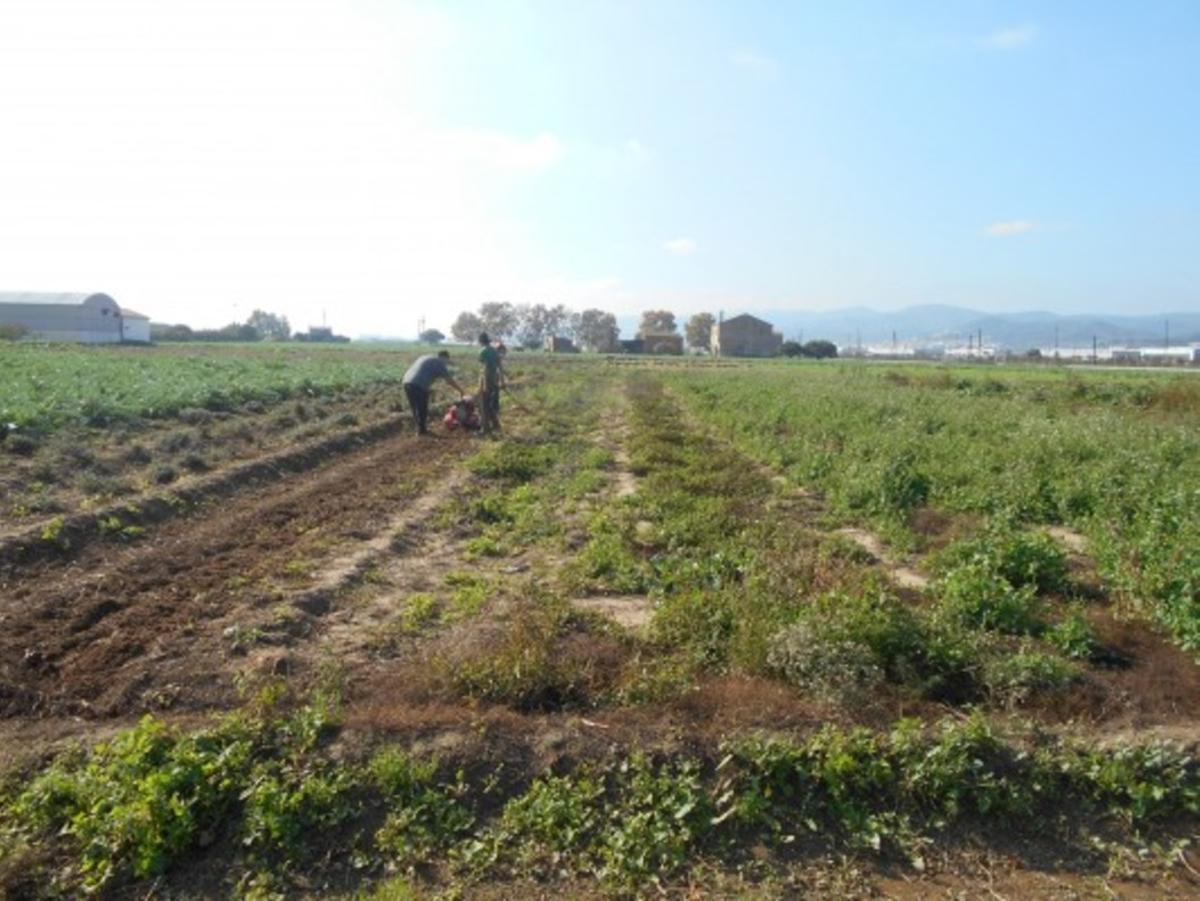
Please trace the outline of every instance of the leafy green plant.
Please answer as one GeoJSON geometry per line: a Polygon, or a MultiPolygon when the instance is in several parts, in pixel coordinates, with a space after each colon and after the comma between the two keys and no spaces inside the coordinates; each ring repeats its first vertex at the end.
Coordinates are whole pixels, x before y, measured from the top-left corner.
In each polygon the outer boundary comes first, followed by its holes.
{"type": "Polygon", "coordinates": [[[968,564],[990,568],[1016,588],[1031,587],[1039,593],[1062,592],[1068,587],[1067,566],[1065,553],[1047,533],[1026,531],[1000,520],[979,537],[958,542],[950,546],[937,557],[936,566],[943,571],[949,571],[968,564]]]}
{"type": "Polygon", "coordinates": [[[1028,702],[1037,696],[1064,692],[1078,677],[1078,668],[1062,658],[1029,648],[1023,648],[1012,654],[999,656],[987,661],[984,666],[982,679],[990,695],[999,702],[1011,706],[1017,706],[1028,702]]]}
{"type": "Polygon", "coordinates": [[[1094,656],[1098,645],[1095,633],[1087,619],[1082,612],[1076,610],[1047,631],[1045,639],[1067,657],[1079,660],[1087,660],[1094,656]]]}
{"type": "Polygon", "coordinates": [[[1044,629],[1040,603],[1034,586],[1027,584],[1021,587],[1015,587],[986,561],[971,560],[946,572],[934,585],[941,613],[945,617],[964,626],[1013,634],[1037,634],[1044,629]]]}
{"type": "Polygon", "coordinates": [[[459,799],[466,791],[461,772],[455,783],[448,785],[437,781],[437,761],[415,758],[402,749],[391,747],[377,752],[368,764],[371,781],[386,800],[387,814],[385,822],[376,833],[376,843],[404,867],[429,861],[433,855],[452,845],[472,827],[475,818],[459,799]]]}
{"type": "Polygon", "coordinates": [[[345,768],[334,766],[298,767],[289,765],[263,764],[253,772],[251,784],[240,797],[244,804],[242,831],[242,842],[253,854],[291,859],[302,850],[306,838],[318,834],[319,830],[339,825],[354,815],[357,809],[349,794],[354,783],[352,773],[345,768]]]}

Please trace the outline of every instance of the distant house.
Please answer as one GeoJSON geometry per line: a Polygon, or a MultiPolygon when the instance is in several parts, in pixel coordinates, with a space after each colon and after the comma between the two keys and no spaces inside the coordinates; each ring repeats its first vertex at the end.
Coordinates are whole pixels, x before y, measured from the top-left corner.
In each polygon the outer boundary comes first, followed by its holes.
{"type": "Polygon", "coordinates": [[[683,353],[683,337],[676,333],[639,333],[638,337],[643,346],[642,352],[650,354],[670,354],[679,355],[683,353]]]}
{"type": "Polygon", "coordinates": [[[103,293],[0,292],[0,325],[14,326],[24,329],[33,337],[44,341],[98,344],[128,341],[149,341],[149,319],[141,314],[122,310],[113,298],[103,293]],[[132,321],[127,324],[125,320],[127,314],[132,321]]]}
{"type": "Polygon", "coordinates": [[[645,350],[644,342],[638,337],[633,339],[623,339],[618,341],[620,352],[630,354],[642,354],[645,350]]]}
{"type": "Polygon", "coordinates": [[[554,336],[547,336],[544,343],[544,348],[547,352],[554,353],[577,353],[579,350],[569,338],[554,336]]]}
{"type": "Polygon", "coordinates": [[[747,314],[743,314],[727,320],[719,321],[712,326],[710,345],[713,356],[768,357],[778,355],[782,342],[782,336],[774,330],[771,324],[747,314]]]}

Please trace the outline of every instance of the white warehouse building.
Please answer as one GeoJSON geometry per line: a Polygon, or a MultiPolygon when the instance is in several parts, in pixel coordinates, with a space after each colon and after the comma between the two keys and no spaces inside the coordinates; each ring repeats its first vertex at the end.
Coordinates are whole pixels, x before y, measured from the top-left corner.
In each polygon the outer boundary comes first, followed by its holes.
{"type": "Polygon", "coordinates": [[[0,326],[16,326],[28,332],[30,336],[43,341],[93,343],[150,342],[150,322],[148,317],[131,310],[124,310],[107,294],[20,292],[0,292],[0,326]]]}

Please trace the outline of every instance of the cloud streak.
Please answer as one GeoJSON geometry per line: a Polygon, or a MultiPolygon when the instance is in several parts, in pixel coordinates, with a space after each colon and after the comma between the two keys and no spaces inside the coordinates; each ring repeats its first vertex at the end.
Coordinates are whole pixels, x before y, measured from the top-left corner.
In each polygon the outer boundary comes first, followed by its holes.
{"type": "Polygon", "coordinates": [[[779,73],[780,65],[776,59],[770,56],[754,50],[744,48],[734,51],[729,58],[731,63],[737,68],[766,77],[774,77],[779,73]]]}
{"type": "Polygon", "coordinates": [[[1011,237],[1029,233],[1040,229],[1041,225],[1032,220],[1008,220],[995,222],[987,226],[984,231],[989,237],[1011,237]]]}
{"type": "Polygon", "coordinates": [[[1037,36],[1037,28],[1029,23],[1023,25],[1000,28],[985,37],[982,42],[986,48],[997,51],[1012,51],[1022,49],[1030,45],[1037,36]]]}
{"type": "Polygon", "coordinates": [[[686,256],[694,254],[697,248],[696,242],[689,238],[681,237],[666,241],[662,246],[669,254],[680,256],[686,256]]]}

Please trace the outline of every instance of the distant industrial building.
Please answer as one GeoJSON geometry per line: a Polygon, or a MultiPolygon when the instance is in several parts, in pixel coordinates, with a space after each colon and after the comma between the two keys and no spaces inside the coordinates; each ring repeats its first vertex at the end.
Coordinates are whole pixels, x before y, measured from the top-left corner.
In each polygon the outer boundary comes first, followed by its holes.
{"type": "Polygon", "coordinates": [[[775,331],[771,324],[748,314],[743,314],[727,320],[723,319],[712,326],[710,345],[711,352],[716,356],[755,357],[769,357],[778,355],[782,342],[782,335],[775,331]]]}
{"type": "Polygon", "coordinates": [[[132,310],[124,310],[107,294],[20,292],[0,292],[0,326],[10,326],[22,329],[35,339],[46,341],[96,344],[129,342],[148,343],[150,339],[149,318],[132,310]]]}

